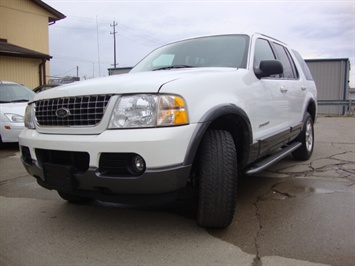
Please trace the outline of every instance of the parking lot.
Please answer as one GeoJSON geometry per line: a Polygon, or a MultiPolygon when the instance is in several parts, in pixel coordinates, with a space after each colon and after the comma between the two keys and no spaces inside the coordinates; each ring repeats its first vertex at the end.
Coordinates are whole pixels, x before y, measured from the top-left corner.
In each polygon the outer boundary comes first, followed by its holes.
{"type": "Polygon", "coordinates": [[[304,162],[296,162],[290,156],[259,175],[241,177],[239,181],[237,209],[232,226],[223,230],[206,230],[197,226],[188,201],[182,200],[171,205],[143,208],[110,203],[94,202],[87,205],[71,205],[60,199],[56,192],[46,190],[37,185],[35,179],[27,174],[21,163],[17,145],[6,145],[0,151],[0,266],[19,265],[255,265],[355,265],[355,117],[319,117],[315,125],[315,149],[311,160],[304,162]]]}

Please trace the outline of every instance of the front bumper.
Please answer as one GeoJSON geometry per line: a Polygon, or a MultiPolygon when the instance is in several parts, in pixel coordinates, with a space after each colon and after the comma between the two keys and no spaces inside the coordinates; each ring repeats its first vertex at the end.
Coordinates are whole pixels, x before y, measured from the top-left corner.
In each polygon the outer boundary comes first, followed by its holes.
{"type": "Polygon", "coordinates": [[[18,137],[20,133],[23,129],[24,127],[23,123],[1,123],[0,130],[0,132],[1,138],[3,142],[18,142],[18,137]]]}
{"type": "Polygon", "coordinates": [[[166,193],[177,191],[186,186],[192,166],[183,164],[191,137],[195,129],[194,125],[170,128],[127,130],[112,130],[106,131],[99,135],[57,135],[41,134],[34,130],[25,129],[20,133],[19,140],[23,163],[28,173],[36,177],[39,184],[45,188],[66,191],[75,194],[90,192],[98,194],[117,195],[123,194],[128,195],[148,195],[166,193]],[[132,153],[140,155],[146,163],[145,172],[139,175],[107,174],[102,170],[101,159],[104,154],[125,154],[132,153]],[[48,182],[48,175],[44,169],[47,164],[62,166],[63,172],[63,178],[70,178],[70,185],[61,186],[55,183],[48,182]],[[65,167],[69,167],[71,171],[65,172],[65,167]]]}
{"type": "Polygon", "coordinates": [[[125,177],[109,177],[100,175],[97,168],[89,168],[85,173],[75,174],[69,177],[63,173],[63,178],[71,178],[72,186],[62,185],[54,185],[48,182],[45,176],[43,169],[39,167],[35,162],[31,163],[25,162],[22,156],[22,161],[28,173],[36,177],[37,181],[42,187],[69,192],[74,194],[83,195],[100,194],[113,196],[125,194],[136,195],[160,194],[177,191],[186,186],[191,167],[192,166],[179,166],[163,169],[151,171],[147,170],[145,173],[138,177],[129,178],[125,177]]]}

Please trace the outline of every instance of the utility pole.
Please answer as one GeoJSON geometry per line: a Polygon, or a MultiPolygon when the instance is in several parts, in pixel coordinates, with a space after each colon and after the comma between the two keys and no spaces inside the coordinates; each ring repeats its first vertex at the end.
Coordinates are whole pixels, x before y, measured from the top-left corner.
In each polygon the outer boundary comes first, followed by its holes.
{"type": "Polygon", "coordinates": [[[116,61],[116,34],[117,32],[115,30],[115,26],[117,26],[117,24],[114,20],[113,22],[113,25],[110,24],[111,27],[113,27],[113,32],[110,32],[110,34],[113,34],[114,40],[114,68],[116,68],[116,64],[117,66],[116,61]]]}
{"type": "Polygon", "coordinates": [[[99,38],[98,20],[98,18],[96,15],[96,24],[97,36],[97,40],[98,56],[98,66],[99,78],[101,75],[100,66],[101,68],[100,53],[99,38]]]}

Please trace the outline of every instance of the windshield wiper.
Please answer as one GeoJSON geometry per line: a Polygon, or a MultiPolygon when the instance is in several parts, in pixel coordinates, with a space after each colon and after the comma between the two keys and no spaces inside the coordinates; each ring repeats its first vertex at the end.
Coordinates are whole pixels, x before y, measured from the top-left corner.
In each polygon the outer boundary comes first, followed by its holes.
{"type": "Polygon", "coordinates": [[[171,66],[167,66],[154,69],[153,70],[153,71],[160,70],[178,69],[181,68],[192,68],[197,66],[185,65],[173,65],[171,66]]]}
{"type": "Polygon", "coordinates": [[[10,101],[13,103],[18,102],[27,102],[30,100],[28,99],[19,99],[17,100],[10,101]]]}

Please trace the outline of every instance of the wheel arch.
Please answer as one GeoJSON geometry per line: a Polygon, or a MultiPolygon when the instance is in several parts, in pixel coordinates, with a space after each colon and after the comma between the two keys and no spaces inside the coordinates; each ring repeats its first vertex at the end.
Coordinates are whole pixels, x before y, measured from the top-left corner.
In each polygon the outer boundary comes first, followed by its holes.
{"type": "Polygon", "coordinates": [[[252,143],[252,132],[250,120],[244,110],[232,104],[228,104],[226,105],[220,105],[211,109],[201,118],[195,131],[190,141],[184,161],[184,165],[193,164],[198,148],[205,133],[209,129],[214,129],[225,130],[231,133],[235,143],[238,156],[238,163],[242,166],[246,166],[249,156],[250,146],[252,143]]]}
{"type": "Polygon", "coordinates": [[[317,111],[317,105],[315,101],[313,100],[309,100],[309,103],[308,101],[306,112],[307,112],[311,115],[313,122],[314,123],[315,123],[317,111]]]}

